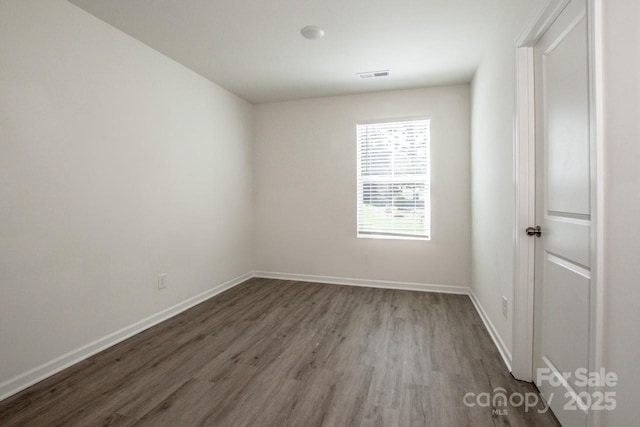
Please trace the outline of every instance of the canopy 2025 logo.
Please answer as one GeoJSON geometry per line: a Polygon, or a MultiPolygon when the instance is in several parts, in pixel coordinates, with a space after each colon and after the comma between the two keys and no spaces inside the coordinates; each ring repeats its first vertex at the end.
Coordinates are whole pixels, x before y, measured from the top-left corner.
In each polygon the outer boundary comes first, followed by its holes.
{"type": "MultiPolygon", "coordinates": [[[[542,385],[547,382],[553,389],[573,390],[564,392],[565,401],[564,410],[612,410],[616,408],[616,393],[610,389],[617,385],[618,379],[617,374],[601,369],[595,372],[591,372],[583,368],[577,369],[573,372],[566,372],[560,373],[547,368],[537,369],[537,384],[542,385]],[[575,392],[573,388],[585,388],[592,391],[575,392]]],[[[468,407],[483,407],[492,408],[492,415],[507,415],[509,408],[524,407],[525,412],[535,409],[540,413],[547,412],[556,395],[552,392],[544,399],[539,393],[533,392],[522,393],[516,392],[508,394],[504,388],[498,387],[489,392],[475,393],[471,392],[464,394],[463,403],[468,407]]]]}

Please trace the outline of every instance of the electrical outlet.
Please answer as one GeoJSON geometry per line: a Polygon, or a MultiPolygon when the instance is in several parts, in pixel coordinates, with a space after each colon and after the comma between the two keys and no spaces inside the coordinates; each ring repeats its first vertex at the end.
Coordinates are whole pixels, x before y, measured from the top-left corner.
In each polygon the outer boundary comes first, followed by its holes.
{"type": "Polygon", "coordinates": [[[167,274],[165,273],[163,273],[158,275],[158,289],[163,289],[167,287],[167,274]]]}
{"type": "Polygon", "coordinates": [[[508,301],[506,297],[504,295],[502,298],[502,313],[505,318],[508,318],[508,301]]]}

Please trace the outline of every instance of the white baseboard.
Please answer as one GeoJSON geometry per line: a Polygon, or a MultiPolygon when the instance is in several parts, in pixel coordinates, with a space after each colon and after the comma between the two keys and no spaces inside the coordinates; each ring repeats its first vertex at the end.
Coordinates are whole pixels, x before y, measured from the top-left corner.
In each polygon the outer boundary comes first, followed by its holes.
{"type": "Polygon", "coordinates": [[[202,302],[253,277],[343,285],[389,289],[469,295],[471,300],[508,368],[511,372],[511,355],[506,346],[473,292],[466,286],[419,283],[347,278],[338,277],[259,271],[246,273],[135,323],[119,330],[8,380],[0,384],[0,401],[5,399],[87,358],[182,312],[202,302]]]}
{"type": "Polygon", "coordinates": [[[254,271],[254,277],[273,279],[288,280],[331,284],[388,289],[417,291],[446,293],[467,295],[470,289],[466,286],[433,284],[427,284],[411,282],[381,281],[382,280],[361,279],[326,276],[260,271],[254,271]]]}
{"type": "Polygon", "coordinates": [[[470,290],[469,295],[472,302],[497,348],[505,364],[511,373],[512,370],[512,356],[497,330],[491,321],[486,312],[480,303],[473,290],[470,290]]]}
{"type": "Polygon", "coordinates": [[[8,380],[0,384],[0,401],[23,390],[28,387],[49,377],[93,355],[145,330],[182,312],[212,297],[253,277],[253,272],[248,272],[177,304],[151,316],[85,345],[46,363],[8,380]]]}

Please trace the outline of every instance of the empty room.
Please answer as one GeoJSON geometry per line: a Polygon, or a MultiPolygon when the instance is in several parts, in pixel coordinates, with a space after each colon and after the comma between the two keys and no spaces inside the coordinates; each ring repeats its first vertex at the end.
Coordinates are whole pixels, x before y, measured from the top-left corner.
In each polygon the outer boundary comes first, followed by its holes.
{"type": "Polygon", "coordinates": [[[640,3],[636,0],[0,0],[0,426],[392,426],[634,426],[640,417],[640,122],[640,3]]]}

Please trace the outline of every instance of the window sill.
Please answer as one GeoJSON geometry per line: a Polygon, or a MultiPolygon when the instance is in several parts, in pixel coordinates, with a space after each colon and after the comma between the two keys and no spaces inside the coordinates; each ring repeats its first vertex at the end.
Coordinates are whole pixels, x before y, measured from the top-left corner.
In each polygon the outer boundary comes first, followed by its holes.
{"type": "Polygon", "coordinates": [[[365,234],[358,234],[356,238],[363,239],[371,239],[394,240],[408,240],[425,241],[429,241],[432,239],[427,236],[423,237],[407,236],[391,236],[387,235],[365,234]]]}

